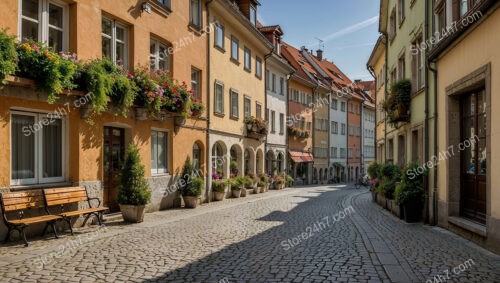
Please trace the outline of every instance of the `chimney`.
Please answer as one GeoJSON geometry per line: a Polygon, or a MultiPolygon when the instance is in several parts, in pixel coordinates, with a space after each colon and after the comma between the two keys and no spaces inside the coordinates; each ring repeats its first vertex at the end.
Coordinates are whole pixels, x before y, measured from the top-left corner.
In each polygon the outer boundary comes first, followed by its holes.
{"type": "Polygon", "coordinates": [[[317,52],[317,56],[316,56],[319,61],[322,61],[323,59],[323,50],[319,49],[315,52],[317,52]]]}
{"type": "Polygon", "coordinates": [[[360,79],[357,79],[356,78],[355,83],[359,83],[363,80],[360,79]]]}

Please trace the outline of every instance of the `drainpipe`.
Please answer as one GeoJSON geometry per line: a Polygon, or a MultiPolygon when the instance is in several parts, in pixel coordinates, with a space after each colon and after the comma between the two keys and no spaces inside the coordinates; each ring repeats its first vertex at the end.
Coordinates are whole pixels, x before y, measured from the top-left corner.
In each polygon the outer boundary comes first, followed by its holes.
{"type": "MultiPolygon", "coordinates": [[[[286,81],[287,85],[286,102],[286,117],[290,117],[289,109],[290,97],[289,98],[291,88],[290,87],[290,81],[292,77],[295,73],[297,71],[293,70],[292,72],[287,75],[287,79],[286,81]]],[[[289,149],[289,137],[288,126],[286,125],[285,133],[286,141],[286,147],[288,151],[289,149]]],[[[290,160],[288,159],[289,153],[290,152],[286,152],[286,162],[287,168],[290,168],[290,164],[288,164],[290,160]]],[[[294,178],[296,178],[295,174],[293,174],[294,170],[292,170],[293,172],[287,172],[287,169],[285,169],[285,172],[294,178]]]]}
{"type": "MultiPolygon", "coordinates": [[[[267,106],[268,100],[267,93],[267,89],[266,87],[269,82],[268,83],[266,73],[267,65],[267,61],[272,55],[274,53],[275,47],[273,46],[270,53],[265,55],[264,60],[265,65],[264,66],[263,70],[261,70],[261,75],[265,76],[264,77],[265,84],[264,85],[264,92],[265,96],[264,105],[264,113],[266,113],[267,106]]],[[[268,147],[268,144],[267,135],[266,138],[264,150],[264,154],[263,158],[265,165],[264,163],[263,171],[265,172],[266,159],[268,147]]],[[[275,166],[273,162],[272,167],[275,166]]],[[[272,168],[271,167],[271,171],[274,172],[272,168]]]]}
{"type": "MultiPolygon", "coordinates": [[[[388,86],[388,72],[389,64],[388,66],[389,46],[389,40],[388,33],[386,32],[382,32],[383,35],[386,43],[385,44],[386,48],[385,53],[385,68],[384,72],[385,72],[384,78],[385,76],[384,86],[385,90],[384,95],[384,102],[387,97],[388,88],[390,88],[390,86],[388,86]]],[[[387,145],[387,119],[384,119],[384,163],[388,162],[387,161],[388,154],[387,145]]]]}
{"type": "MultiPolygon", "coordinates": [[[[207,126],[206,137],[207,143],[205,148],[206,154],[206,164],[211,168],[210,151],[211,153],[210,144],[210,134],[211,118],[210,120],[211,114],[211,85],[210,78],[211,74],[210,69],[211,71],[210,62],[210,39],[211,41],[210,33],[207,33],[207,47],[206,62],[207,70],[206,68],[207,78],[207,126]]],[[[209,203],[211,202],[210,195],[211,181],[211,177],[209,173],[207,177],[206,195],[206,202],[209,203]]],[[[207,26],[210,26],[210,13],[209,6],[214,0],[207,0],[206,3],[207,22],[207,26]]]]}
{"type": "MultiPolygon", "coordinates": [[[[426,67],[427,78],[429,75],[428,71],[433,72],[433,79],[434,85],[433,89],[434,99],[434,109],[433,113],[434,125],[434,145],[433,152],[435,156],[438,151],[438,141],[437,137],[438,125],[438,117],[437,106],[438,102],[437,98],[438,92],[438,88],[437,83],[438,75],[437,64],[435,68],[431,67],[431,62],[426,60],[427,69],[426,67]]],[[[438,225],[438,194],[437,190],[438,182],[438,166],[433,166],[433,186],[432,190],[433,202],[433,216],[432,223],[429,219],[430,224],[434,225],[438,225]]],[[[436,18],[432,17],[432,26],[435,27],[435,19],[436,18]]],[[[429,90],[428,83],[426,83],[427,90],[426,95],[429,90]]],[[[428,16],[426,19],[426,28],[428,25],[428,16]]],[[[434,1],[432,4],[432,11],[434,11],[434,1]]],[[[429,51],[426,51],[427,56],[429,51]]],[[[427,14],[428,13],[428,9],[426,9],[427,14]]],[[[426,140],[428,144],[428,139],[426,139],[426,140]]]]}
{"type": "MultiPolygon", "coordinates": [[[[373,144],[374,146],[374,161],[376,161],[378,160],[377,140],[377,132],[378,118],[376,112],[377,114],[377,98],[376,100],[377,92],[377,88],[375,91],[375,127],[374,132],[375,130],[375,136],[373,144]]],[[[367,68],[370,74],[371,74],[375,81],[375,85],[377,86],[378,82],[374,69],[367,65],[367,68]]]]}
{"type": "MultiPolygon", "coordinates": [[[[315,125],[316,125],[315,120],[315,115],[313,111],[311,111],[312,113],[312,127],[311,131],[312,143],[312,153],[314,157],[314,151],[315,145],[314,143],[316,134],[315,125]]],[[[319,81],[316,86],[312,88],[313,100],[313,104],[315,103],[314,99],[316,96],[316,92],[319,88],[319,81]]],[[[311,184],[314,184],[314,164],[315,162],[313,160],[312,168],[312,172],[311,180],[312,180],[311,184]]],[[[319,173],[317,174],[318,180],[318,185],[319,183],[319,173]]],[[[318,170],[317,170],[318,172],[320,171],[318,170]]]]}

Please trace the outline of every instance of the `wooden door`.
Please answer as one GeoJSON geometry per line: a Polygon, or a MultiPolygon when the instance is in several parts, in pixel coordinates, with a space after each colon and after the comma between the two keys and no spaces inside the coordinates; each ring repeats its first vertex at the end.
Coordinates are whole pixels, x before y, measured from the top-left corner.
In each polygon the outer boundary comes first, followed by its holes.
{"type": "Polygon", "coordinates": [[[125,152],[124,129],[109,127],[104,127],[104,159],[103,157],[104,164],[104,205],[110,208],[110,212],[116,212],[120,210],[117,203],[118,193],[118,187],[120,183],[120,171],[124,162],[125,152]]]}
{"type": "Polygon", "coordinates": [[[461,144],[458,149],[461,150],[461,191],[460,212],[462,216],[482,224],[486,224],[486,175],[487,171],[486,124],[486,107],[485,94],[484,90],[479,90],[467,95],[462,98],[461,105],[461,144]]]}

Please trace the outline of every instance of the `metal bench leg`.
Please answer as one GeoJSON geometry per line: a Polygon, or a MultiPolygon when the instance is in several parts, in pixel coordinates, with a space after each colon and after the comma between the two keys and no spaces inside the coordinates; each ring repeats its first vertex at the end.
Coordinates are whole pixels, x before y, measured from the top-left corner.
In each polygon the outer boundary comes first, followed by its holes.
{"type": "Polygon", "coordinates": [[[24,226],[22,227],[21,227],[19,231],[22,236],[23,241],[25,245],[26,248],[27,246],[28,248],[29,244],[26,237],[25,228],[28,226],[24,226]]]}
{"type": "Polygon", "coordinates": [[[96,216],[97,216],[98,221],[100,228],[103,224],[102,223],[102,212],[98,212],[96,216]]]}
{"type": "Polygon", "coordinates": [[[74,236],[74,234],[72,226],[72,222],[71,217],[67,217],[69,218],[65,218],[65,219],[69,226],[70,230],[72,236],[74,236]]]}
{"type": "Polygon", "coordinates": [[[57,233],[56,226],[55,228],[55,224],[56,223],[52,222],[50,223],[55,237],[57,240],[59,237],[57,233]]]}
{"type": "Polygon", "coordinates": [[[11,228],[9,225],[8,230],[6,236],[3,243],[6,244],[8,243],[10,239],[11,228]]]}
{"type": "Polygon", "coordinates": [[[89,218],[92,214],[87,214],[87,215],[82,225],[83,228],[87,222],[89,218]]]}
{"type": "Polygon", "coordinates": [[[46,234],[47,230],[49,226],[49,223],[46,223],[46,224],[43,231],[42,236],[43,238],[46,234]]]}

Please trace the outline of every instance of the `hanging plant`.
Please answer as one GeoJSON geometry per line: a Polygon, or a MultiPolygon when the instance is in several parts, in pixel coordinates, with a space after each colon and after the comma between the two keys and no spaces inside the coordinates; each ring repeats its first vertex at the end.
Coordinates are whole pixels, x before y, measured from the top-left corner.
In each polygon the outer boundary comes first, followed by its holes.
{"type": "Polygon", "coordinates": [[[196,100],[192,100],[189,107],[190,107],[189,113],[191,117],[196,117],[196,118],[200,117],[205,110],[206,109],[204,105],[196,100]]]}
{"type": "Polygon", "coordinates": [[[129,75],[129,78],[133,80],[137,87],[138,93],[136,99],[136,104],[140,107],[147,108],[149,112],[155,115],[159,114],[166,99],[165,94],[165,88],[158,84],[158,82],[153,79],[151,73],[148,68],[140,68],[135,71],[133,75],[129,75]]]}
{"type": "Polygon", "coordinates": [[[70,90],[74,88],[73,79],[77,69],[75,62],[71,59],[66,59],[54,52],[49,48],[40,43],[30,40],[29,42],[18,44],[16,49],[18,54],[18,71],[17,75],[34,80],[36,84],[37,90],[47,93],[49,103],[55,103],[59,94],[65,90],[70,90]]]}
{"type": "Polygon", "coordinates": [[[15,73],[17,69],[17,56],[15,44],[15,36],[11,36],[7,35],[6,30],[2,30],[0,33],[0,83],[4,82],[5,78],[15,73]]]}

